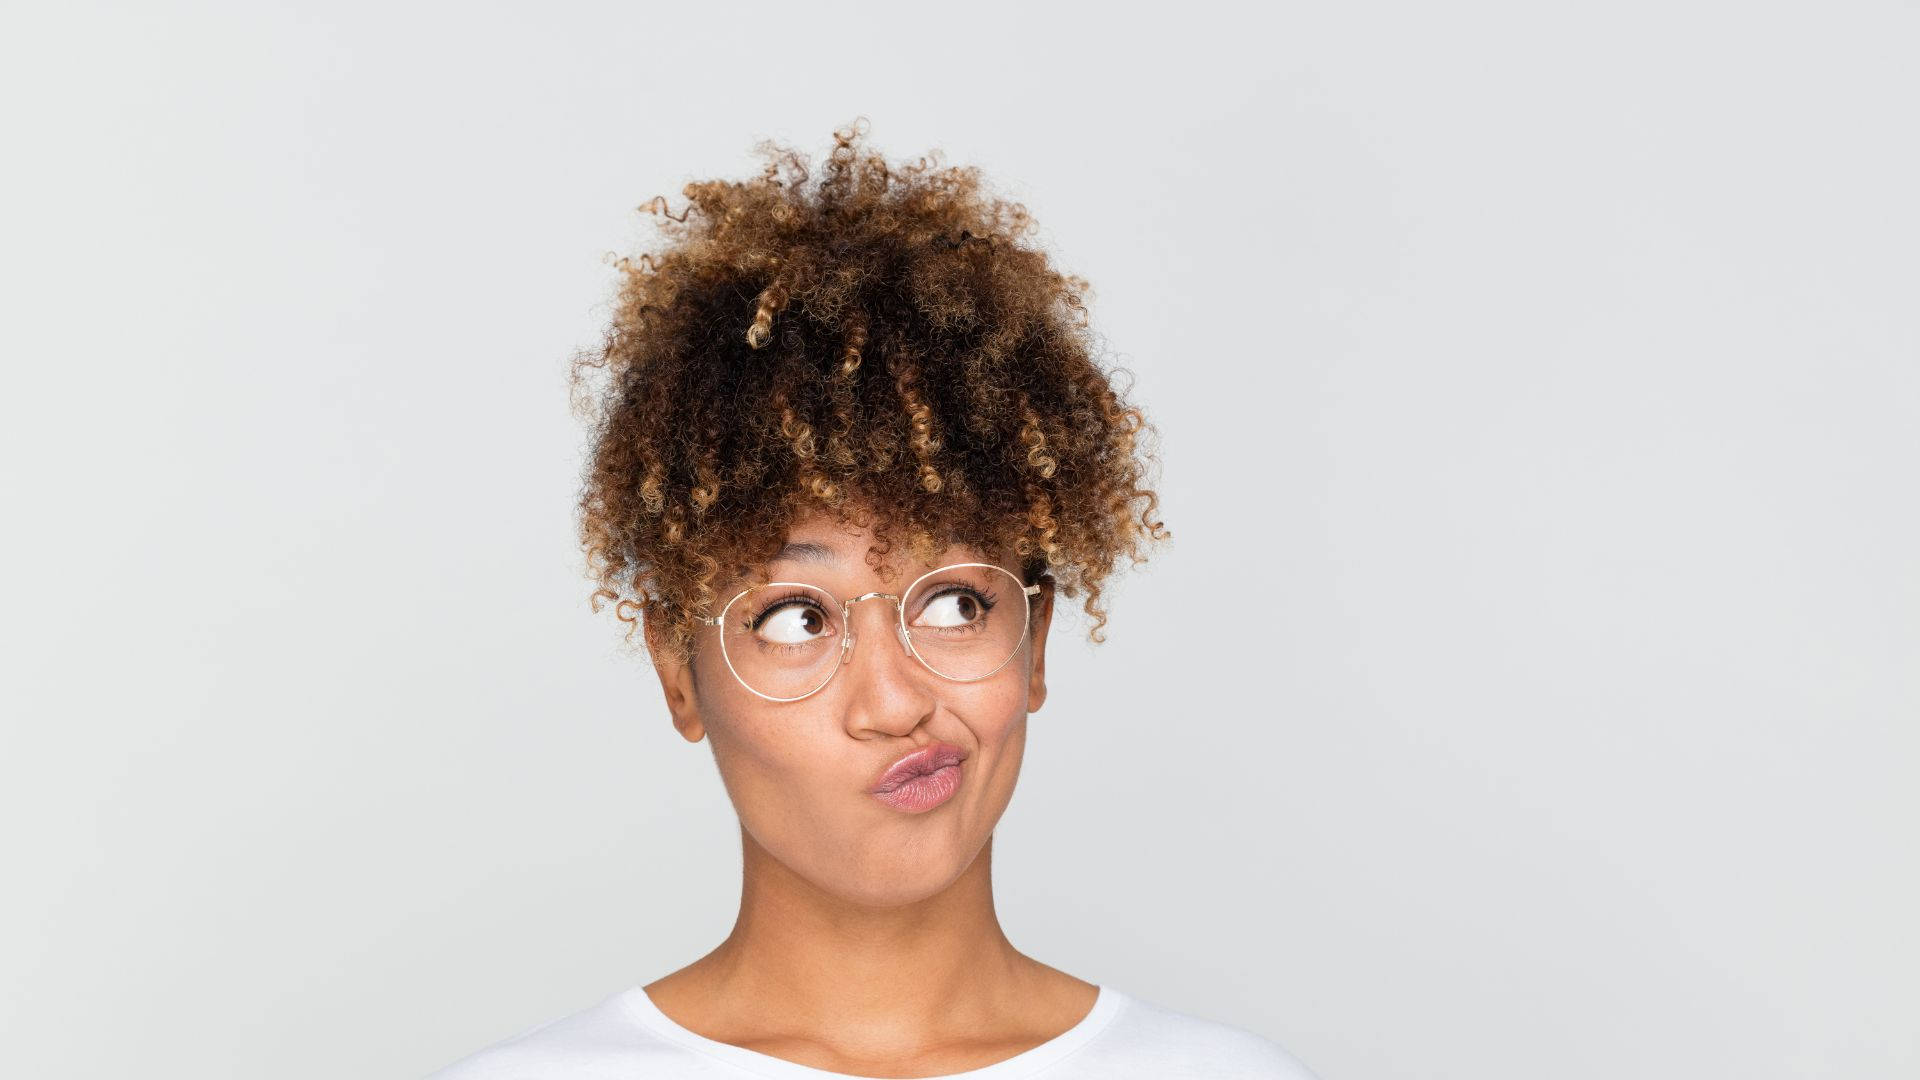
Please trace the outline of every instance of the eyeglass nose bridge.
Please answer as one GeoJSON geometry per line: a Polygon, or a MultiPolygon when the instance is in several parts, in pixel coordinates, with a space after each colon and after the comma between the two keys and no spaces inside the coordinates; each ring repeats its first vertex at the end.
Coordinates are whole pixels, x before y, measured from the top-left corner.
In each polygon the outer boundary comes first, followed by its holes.
{"type": "Polygon", "coordinates": [[[893,601],[896,609],[896,618],[894,625],[897,640],[909,656],[917,656],[914,651],[899,620],[903,616],[902,601],[899,595],[885,592],[873,591],[842,601],[843,611],[843,630],[842,651],[840,659],[843,665],[855,641],[851,617],[851,609],[854,604],[870,598],[882,597],[893,601]]]}

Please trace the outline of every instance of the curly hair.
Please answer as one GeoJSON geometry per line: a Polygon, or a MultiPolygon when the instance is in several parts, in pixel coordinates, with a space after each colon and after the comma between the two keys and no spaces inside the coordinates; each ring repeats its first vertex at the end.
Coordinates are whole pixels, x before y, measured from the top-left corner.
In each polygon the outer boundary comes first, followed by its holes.
{"type": "Polygon", "coordinates": [[[1103,642],[1102,584],[1123,555],[1138,566],[1151,543],[1172,538],[1156,515],[1158,495],[1143,486],[1158,433],[1093,360],[1083,279],[1052,270],[1045,254],[1018,241],[1035,226],[1024,206],[985,194],[977,168],[940,167],[941,151],[895,166],[862,144],[865,117],[835,133],[835,148],[812,186],[804,155],[768,139],[754,146],[768,164],[755,181],[702,180],[683,187],[689,206],[676,218],[660,195],[638,209],[659,215],[663,250],[613,261],[624,276],[602,346],[573,356],[575,413],[592,424],[580,503],[581,540],[591,575],[629,629],[644,611],[650,652],[686,662],[702,617],[718,606],[715,587],[775,557],[796,518],[818,510],[872,529],[871,562],[903,535],[913,556],[928,562],[953,542],[1020,556],[1027,585],[1050,573],[1065,596],[1084,594],[1092,642],[1103,642]]]}

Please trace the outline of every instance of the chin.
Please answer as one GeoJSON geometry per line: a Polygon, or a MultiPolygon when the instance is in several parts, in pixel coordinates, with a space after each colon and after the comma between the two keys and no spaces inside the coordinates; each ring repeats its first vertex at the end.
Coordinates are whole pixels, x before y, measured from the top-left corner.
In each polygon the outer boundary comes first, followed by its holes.
{"type": "Polygon", "coordinates": [[[849,905],[877,909],[900,908],[924,901],[939,894],[951,885],[957,874],[928,874],[925,880],[913,881],[898,879],[861,882],[859,888],[849,888],[850,882],[839,882],[831,891],[849,905]]]}
{"type": "Polygon", "coordinates": [[[817,887],[853,905],[878,909],[899,907],[921,902],[950,888],[972,863],[971,857],[954,853],[945,844],[917,844],[909,850],[883,858],[871,859],[855,867],[822,871],[820,876],[806,875],[817,887]]]}

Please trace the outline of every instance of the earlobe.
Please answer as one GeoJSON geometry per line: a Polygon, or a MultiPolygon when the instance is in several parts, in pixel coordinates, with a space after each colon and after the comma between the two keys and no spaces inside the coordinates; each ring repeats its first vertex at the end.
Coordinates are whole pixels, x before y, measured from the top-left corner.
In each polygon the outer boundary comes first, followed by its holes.
{"type": "Polygon", "coordinates": [[[684,717],[676,715],[673,722],[676,729],[688,742],[700,742],[704,735],[704,728],[697,717],[684,717]]]}

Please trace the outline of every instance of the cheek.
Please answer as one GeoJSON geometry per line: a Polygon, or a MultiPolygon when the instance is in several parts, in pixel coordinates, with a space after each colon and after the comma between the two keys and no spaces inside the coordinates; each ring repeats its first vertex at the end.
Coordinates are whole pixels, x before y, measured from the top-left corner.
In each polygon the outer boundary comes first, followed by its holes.
{"type": "Polygon", "coordinates": [[[980,743],[990,746],[1003,740],[1009,732],[1024,726],[1022,722],[1026,718],[1027,682],[1023,675],[1003,680],[995,679],[976,687],[966,688],[969,692],[953,701],[952,711],[980,743]]]}
{"type": "Polygon", "coordinates": [[[979,683],[954,685],[949,699],[953,704],[952,710],[964,720],[969,728],[975,729],[983,741],[989,738],[988,729],[1001,732],[1020,725],[1027,715],[1032,680],[1030,644],[1022,647],[1001,671],[979,683]]]}
{"type": "Polygon", "coordinates": [[[725,789],[744,823],[753,831],[817,828],[821,817],[846,810],[844,804],[858,794],[859,751],[865,749],[814,702],[771,704],[736,686],[736,692],[716,694],[705,706],[708,740],[725,789]]]}

